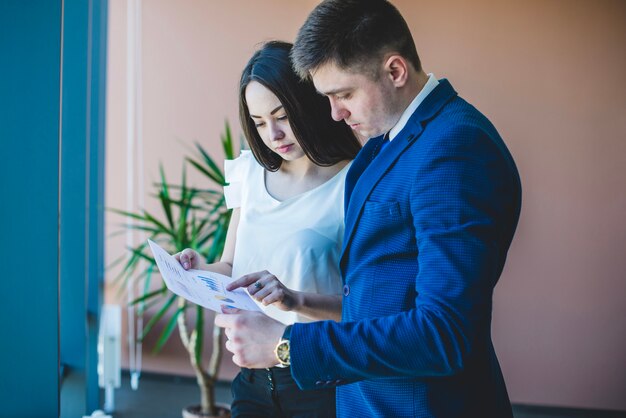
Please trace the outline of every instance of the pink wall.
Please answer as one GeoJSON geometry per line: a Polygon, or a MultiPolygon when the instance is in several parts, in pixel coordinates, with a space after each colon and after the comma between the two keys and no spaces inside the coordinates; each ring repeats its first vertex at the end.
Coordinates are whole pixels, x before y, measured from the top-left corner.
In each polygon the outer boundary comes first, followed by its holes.
{"type": "Polygon", "coordinates": [[[426,2],[418,8],[410,1],[397,2],[410,24],[427,71],[450,78],[459,93],[480,108],[497,126],[515,156],[522,178],[524,194],[521,220],[500,285],[496,288],[493,333],[513,402],[626,409],[626,311],[623,304],[626,294],[626,222],[626,187],[626,47],[626,3],[618,1],[585,2],[563,1],[534,1],[526,2],[452,1],[426,2]]]}
{"type": "MultiPolygon", "coordinates": [[[[513,402],[626,410],[626,310],[623,305],[626,293],[626,221],[626,81],[626,3],[619,0],[590,2],[566,0],[492,1],[487,0],[422,2],[394,0],[411,27],[426,71],[449,78],[459,93],[485,113],[499,129],[517,161],[524,187],[522,216],[505,271],[495,293],[493,336],[513,402]]],[[[240,70],[259,41],[272,38],[291,40],[316,1],[226,1],[143,1],[143,94],[146,185],[156,179],[159,160],[176,180],[186,145],[195,140],[215,146],[225,117],[236,125],[236,87],[240,70]]],[[[125,0],[110,0],[107,206],[124,206],[125,70],[125,0]]],[[[180,356],[179,341],[174,341],[163,355],[144,358],[144,369],[183,374],[191,373],[186,359],[180,356]]],[[[107,249],[111,260],[124,243],[110,238],[107,249]]],[[[223,378],[231,377],[235,369],[227,359],[223,378]]]]}

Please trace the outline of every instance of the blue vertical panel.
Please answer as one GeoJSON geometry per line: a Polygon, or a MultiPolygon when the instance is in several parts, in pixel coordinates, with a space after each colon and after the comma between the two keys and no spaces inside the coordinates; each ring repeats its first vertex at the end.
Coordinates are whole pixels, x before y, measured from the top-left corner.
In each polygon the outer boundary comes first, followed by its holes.
{"type": "Polygon", "coordinates": [[[104,137],[104,114],[106,47],[106,2],[95,0],[65,0],[63,10],[63,51],[61,181],[60,317],[61,321],[61,361],[67,373],[61,388],[61,417],[72,417],[87,414],[101,406],[97,372],[97,343],[99,314],[102,301],[103,257],[104,137]]]}
{"type": "Polygon", "coordinates": [[[61,220],[60,224],[61,240],[60,267],[61,362],[68,373],[84,369],[86,353],[86,295],[87,265],[86,248],[88,244],[86,230],[86,212],[87,152],[88,148],[87,127],[87,64],[88,2],[77,0],[65,0],[63,12],[64,35],[63,42],[63,59],[61,175],[61,220]]]}
{"type": "Polygon", "coordinates": [[[2,322],[2,341],[0,345],[0,417],[56,417],[59,412],[59,355],[58,288],[59,124],[60,102],[61,0],[0,0],[0,182],[0,255],[3,266],[0,311],[2,322]]]}
{"type": "Polygon", "coordinates": [[[87,311],[88,325],[88,355],[86,364],[87,394],[87,404],[90,411],[100,404],[99,395],[97,369],[97,332],[104,292],[104,240],[105,152],[105,130],[107,43],[108,0],[91,0],[90,21],[90,46],[89,63],[90,67],[89,128],[89,146],[88,158],[89,164],[88,197],[87,201],[89,222],[87,231],[89,236],[88,265],[87,311]]]}
{"type": "Polygon", "coordinates": [[[78,0],[64,0],[63,11],[63,53],[61,137],[60,208],[60,357],[64,372],[64,377],[61,388],[61,417],[80,416],[87,414],[85,372],[86,368],[88,327],[86,312],[87,267],[88,233],[86,233],[87,217],[86,199],[88,170],[87,158],[88,146],[88,30],[89,2],[78,0]]]}

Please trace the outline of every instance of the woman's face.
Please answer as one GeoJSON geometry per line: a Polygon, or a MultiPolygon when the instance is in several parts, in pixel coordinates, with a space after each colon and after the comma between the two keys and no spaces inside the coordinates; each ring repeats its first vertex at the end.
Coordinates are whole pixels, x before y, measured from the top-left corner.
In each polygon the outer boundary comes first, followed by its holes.
{"type": "Polygon", "coordinates": [[[281,102],[271,91],[257,81],[251,81],[246,88],[245,96],[250,116],[255,124],[258,133],[266,146],[286,161],[293,161],[306,156],[296,139],[293,133],[286,113],[281,102]]]}

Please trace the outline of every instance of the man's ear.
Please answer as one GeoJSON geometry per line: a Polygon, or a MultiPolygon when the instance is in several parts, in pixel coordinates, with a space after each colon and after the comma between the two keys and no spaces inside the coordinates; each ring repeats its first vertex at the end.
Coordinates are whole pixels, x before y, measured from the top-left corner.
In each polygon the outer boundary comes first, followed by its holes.
{"type": "Polygon", "coordinates": [[[388,57],[384,64],[384,71],[385,75],[392,83],[396,87],[403,87],[407,82],[409,75],[409,66],[406,60],[400,55],[395,54],[388,57]]]}

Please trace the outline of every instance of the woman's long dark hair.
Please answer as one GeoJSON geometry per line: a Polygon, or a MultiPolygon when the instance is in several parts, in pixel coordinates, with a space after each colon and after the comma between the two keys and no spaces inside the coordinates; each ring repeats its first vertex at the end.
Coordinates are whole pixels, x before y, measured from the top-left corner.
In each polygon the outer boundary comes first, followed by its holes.
{"type": "Polygon", "coordinates": [[[239,92],[239,112],[241,125],[251,150],[258,162],[268,170],[275,171],[279,169],[283,159],[264,144],[250,115],[245,96],[246,89],[251,81],[257,81],[271,91],[281,102],[296,139],[306,155],[312,162],[320,166],[330,166],[344,160],[352,160],[360,149],[361,145],[346,123],[333,121],[328,99],[317,93],[312,82],[301,80],[292,69],[289,54],[293,44],[280,41],[271,41],[264,44],[251,58],[242,73],[239,92]]]}

